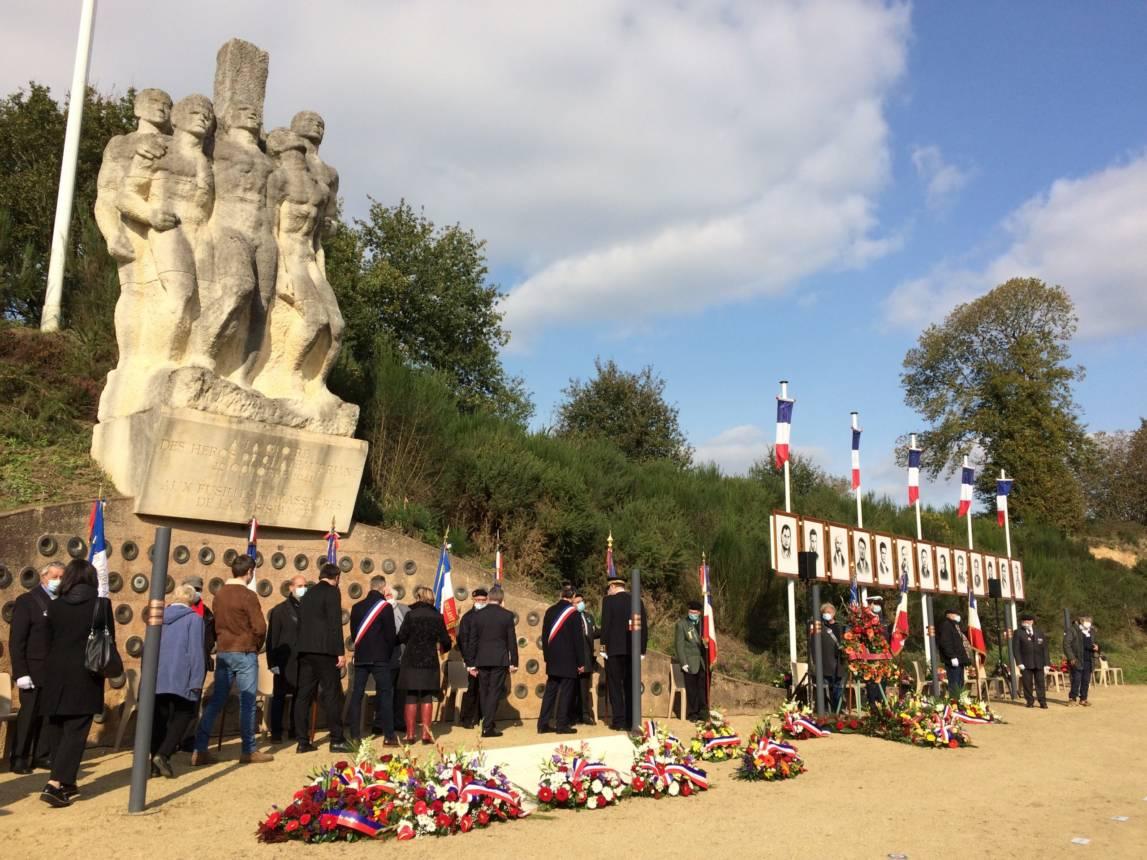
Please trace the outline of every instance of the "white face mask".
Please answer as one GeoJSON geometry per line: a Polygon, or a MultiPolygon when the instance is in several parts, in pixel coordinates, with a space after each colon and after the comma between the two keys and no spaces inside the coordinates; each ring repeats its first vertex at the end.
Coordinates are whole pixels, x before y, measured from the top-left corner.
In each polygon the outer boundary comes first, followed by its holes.
{"type": "Polygon", "coordinates": [[[882,607],[878,604],[871,604],[870,608],[872,612],[878,615],[882,612],[882,607]]]}
{"type": "Polygon", "coordinates": [[[195,605],[201,602],[201,594],[197,589],[193,596],[191,605],[195,605]]]}
{"type": "Polygon", "coordinates": [[[1084,622],[1080,625],[1084,631],[1089,631],[1091,627],[1091,622],[1084,622]]]}
{"type": "Polygon", "coordinates": [[[300,599],[304,596],[307,591],[307,586],[301,586],[293,589],[294,596],[298,599],[300,599]]]}
{"type": "Polygon", "coordinates": [[[822,619],[827,622],[831,623],[834,619],[834,615],[827,613],[822,613],[822,619]]]}
{"type": "Polygon", "coordinates": [[[1033,630],[1033,625],[1031,624],[1026,624],[1026,623],[1022,625],[1024,629],[1027,633],[1031,634],[1033,630]]]}
{"type": "Polygon", "coordinates": [[[57,594],[61,583],[61,579],[51,579],[46,582],[44,586],[48,593],[53,596],[57,594]]]}
{"type": "Polygon", "coordinates": [[[961,616],[957,614],[949,616],[949,617],[953,622],[958,623],[961,621],[961,616]]]}
{"type": "Polygon", "coordinates": [[[576,605],[577,610],[580,612],[584,612],[586,607],[585,601],[579,601],[576,605]]]}
{"type": "Polygon", "coordinates": [[[487,604],[483,602],[474,602],[474,610],[480,610],[484,608],[487,604]]]}

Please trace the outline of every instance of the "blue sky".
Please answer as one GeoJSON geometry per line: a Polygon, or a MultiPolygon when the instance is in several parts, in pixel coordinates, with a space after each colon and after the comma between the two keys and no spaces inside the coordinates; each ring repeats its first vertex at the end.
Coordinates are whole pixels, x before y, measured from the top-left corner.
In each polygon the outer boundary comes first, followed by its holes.
{"type": "MultiPolygon", "coordinates": [[[[340,169],[346,213],[364,215],[368,194],[383,202],[411,201],[440,223],[460,222],[485,239],[514,338],[504,360],[533,393],[543,426],[570,377],[587,378],[598,355],[634,371],[649,363],[665,378],[691,444],[731,473],[742,471],[771,442],[777,380],[789,378],[795,398],[793,445],[840,475],[848,470],[848,411],[861,410],[865,486],[901,495],[904,478],[892,464],[893,440],[920,425],[902,403],[900,362],[923,326],[1010,276],[1035,275],[1068,288],[1082,318],[1073,354],[1089,373],[1077,391],[1085,422],[1094,430],[1132,428],[1147,409],[1147,65],[1142,62],[1147,6],[1143,2],[978,4],[726,0],[553,2],[286,3],[201,0],[194,16],[141,0],[99,6],[90,80],[103,91],[157,85],[176,96],[211,91],[216,48],[236,34],[271,52],[265,126],[282,125],[297,109],[319,109],[328,124],[323,156],[340,169]]],[[[6,93],[33,78],[64,94],[70,77],[79,2],[17,2],[7,10],[0,47],[0,83],[6,93]]],[[[955,500],[955,488],[924,485],[925,502],[955,500]]]]}

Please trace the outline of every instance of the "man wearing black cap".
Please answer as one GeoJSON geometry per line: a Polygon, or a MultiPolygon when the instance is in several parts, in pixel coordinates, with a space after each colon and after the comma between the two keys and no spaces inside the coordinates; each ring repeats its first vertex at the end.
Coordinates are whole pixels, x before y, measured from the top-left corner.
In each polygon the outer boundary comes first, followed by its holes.
{"type": "Polygon", "coordinates": [[[488,590],[480,587],[471,591],[472,607],[460,619],[457,632],[457,644],[468,673],[467,687],[462,697],[460,721],[464,728],[472,728],[482,717],[479,692],[479,677],[476,671],[475,654],[466,643],[473,641],[469,634],[469,628],[474,622],[479,611],[485,608],[488,600],[488,590]]]}
{"type": "Polygon", "coordinates": [[[1013,656],[1021,673],[1023,691],[1028,708],[1034,707],[1034,702],[1037,697],[1042,710],[1047,708],[1045,691],[1045,674],[1049,669],[1048,639],[1044,633],[1035,629],[1034,624],[1035,616],[1029,612],[1021,614],[1021,627],[1013,634],[1012,645],[1013,656]]]}
{"type": "Polygon", "coordinates": [[[546,610],[542,623],[543,652],[546,665],[547,679],[537,726],[538,733],[556,732],[560,734],[576,733],[570,724],[570,702],[580,673],[584,671],[588,663],[583,632],[573,600],[576,592],[572,584],[566,583],[562,588],[560,600],[546,610]],[[550,727],[551,720],[556,723],[556,727],[550,727]]]}
{"type": "Polygon", "coordinates": [[[675,629],[675,655],[684,675],[687,705],[686,718],[693,721],[708,719],[707,688],[707,644],[703,640],[700,627],[702,606],[700,601],[692,600],[688,604],[687,616],[677,621],[675,629]]]}
{"type": "Polygon", "coordinates": [[[948,683],[948,698],[958,699],[964,688],[964,667],[970,664],[971,647],[959,624],[961,617],[958,609],[953,608],[946,611],[944,620],[937,626],[937,645],[942,663],[947,673],[948,683]]]}
{"type": "MultiPolygon", "coordinates": [[[[633,727],[634,704],[632,700],[632,668],[630,660],[630,630],[631,596],[625,589],[624,580],[615,572],[609,576],[606,596],[603,600],[601,616],[601,655],[605,663],[610,706],[610,728],[614,730],[627,730],[633,727]]],[[[647,645],[647,628],[645,604],[641,602],[641,653],[643,658],[647,645]]]]}

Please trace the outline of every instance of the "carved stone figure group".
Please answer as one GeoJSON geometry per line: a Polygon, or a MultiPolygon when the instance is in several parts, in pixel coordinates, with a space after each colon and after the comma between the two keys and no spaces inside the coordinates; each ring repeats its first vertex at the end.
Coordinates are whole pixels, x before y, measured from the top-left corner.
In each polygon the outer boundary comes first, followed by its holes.
{"type": "Polygon", "coordinates": [[[320,115],[306,111],[296,114],[289,128],[277,128],[263,139],[261,105],[233,101],[218,126],[210,99],[194,94],[175,103],[161,90],[145,89],[134,100],[138,129],[108,142],[98,180],[96,220],[119,267],[121,293],[115,316],[120,358],[101,400],[100,420],[129,415],[157,404],[157,391],[184,367],[198,370],[186,378],[213,391],[213,400],[264,398],[285,402],[280,407],[314,414],[343,405],[326,388],[325,381],[338,352],[344,324],[326,274],[321,239],[331,226],[337,209],[338,173],[318,156],[325,129],[320,115]]]}

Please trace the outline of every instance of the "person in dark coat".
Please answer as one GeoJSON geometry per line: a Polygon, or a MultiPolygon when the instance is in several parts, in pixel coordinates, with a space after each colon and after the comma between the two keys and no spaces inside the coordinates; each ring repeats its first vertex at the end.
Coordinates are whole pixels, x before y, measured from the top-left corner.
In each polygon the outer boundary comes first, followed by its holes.
{"type": "Polygon", "coordinates": [[[48,610],[60,587],[65,565],[52,561],[39,572],[39,585],[16,598],[13,607],[8,644],[13,677],[18,691],[20,707],[11,743],[11,771],[18,774],[31,774],[34,767],[50,769],[49,733],[40,700],[45,681],[45,663],[48,651],[48,610]]]}
{"type": "Polygon", "coordinates": [[[692,600],[688,603],[686,617],[678,620],[675,626],[675,655],[683,673],[686,692],[686,718],[693,721],[700,721],[708,718],[707,684],[708,658],[708,643],[702,635],[701,626],[702,605],[700,601],[692,600]]]}
{"type": "Polygon", "coordinates": [[[457,643],[468,672],[467,688],[462,697],[460,721],[464,728],[472,728],[481,718],[479,686],[479,679],[472,653],[467,653],[467,644],[470,640],[468,633],[468,627],[475,619],[480,611],[486,607],[488,599],[488,590],[478,587],[471,592],[472,606],[470,610],[464,613],[459,621],[457,633],[457,643]]]}
{"type": "Polygon", "coordinates": [[[1070,666],[1070,686],[1068,706],[1075,706],[1077,701],[1080,706],[1089,706],[1088,696],[1090,684],[1094,669],[1094,660],[1100,649],[1093,634],[1091,615],[1081,615],[1064,636],[1063,652],[1070,666]]]}
{"type": "MultiPolygon", "coordinates": [[[[630,634],[631,596],[625,589],[625,582],[615,572],[609,580],[607,593],[602,605],[600,634],[601,640],[601,655],[605,663],[606,675],[611,713],[610,728],[616,730],[627,730],[634,727],[634,704],[632,700],[632,669],[630,659],[630,634]]],[[[642,658],[646,652],[648,633],[645,604],[642,600],[640,641],[642,658]]]]}
{"type": "MultiPolygon", "coordinates": [[[[56,600],[48,608],[48,651],[45,663],[45,681],[41,705],[48,718],[52,753],[51,777],[41,792],[41,799],[53,807],[69,806],[77,792],[76,779],[93,717],[104,710],[104,676],[88,671],[85,662],[87,640],[93,627],[108,627],[114,644],[115,626],[110,600],[99,598],[97,572],[87,560],[75,559],[66,566],[56,600]]],[[[108,670],[117,675],[114,665],[108,670]]],[[[116,655],[112,662],[120,662],[116,655]]]]}
{"type": "Polygon", "coordinates": [[[947,673],[949,698],[958,699],[964,688],[964,667],[970,664],[971,646],[960,627],[961,616],[957,609],[949,609],[945,615],[945,619],[937,627],[937,645],[940,657],[947,673]]]}
{"type": "Polygon", "coordinates": [[[1027,707],[1032,708],[1037,697],[1041,708],[1046,709],[1045,674],[1050,668],[1047,636],[1034,628],[1034,614],[1026,612],[1021,617],[1021,627],[1013,634],[1012,645],[1012,652],[1021,674],[1022,685],[1027,707]]]}
{"type": "Polygon", "coordinates": [[[587,664],[584,671],[580,673],[571,703],[570,714],[571,723],[578,723],[595,726],[596,722],[593,711],[592,687],[594,682],[593,675],[597,669],[595,641],[600,637],[593,615],[586,608],[585,595],[578,591],[574,597],[574,604],[578,611],[585,641],[587,664]]]}
{"type": "Polygon", "coordinates": [[[374,576],[370,582],[370,589],[365,597],[352,607],[350,618],[351,635],[354,639],[354,678],[347,719],[351,735],[357,735],[361,723],[360,714],[368,680],[374,677],[376,693],[376,708],[372,727],[374,736],[384,736],[384,746],[396,746],[393,705],[394,692],[390,667],[397,640],[393,608],[384,597],[386,583],[383,576],[374,576]]]}
{"type": "Polygon", "coordinates": [[[294,704],[294,724],[298,734],[297,753],[317,751],[311,740],[310,712],[312,700],[318,695],[323,708],[329,733],[329,752],[348,752],[350,748],[345,739],[342,717],[343,699],[340,672],[346,665],[345,648],[342,632],[342,612],[339,585],[341,574],[338,565],[327,562],[321,565],[319,582],[306,592],[300,602],[298,640],[299,681],[294,704]]]}
{"type": "Polygon", "coordinates": [[[181,585],[174,592],[172,602],[165,608],[158,666],[154,717],[151,737],[152,775],[174,778],[171,758],[195,717],[206,674],[205,654],[202,647],[204,621],[192,608],[196,595],[193,586],[181,585]]]}
{"type": "Polygon", "coordinates": [[[475,616],[465,631],[466,640],[463,644],[470,676],[478,678],[483,737],[500,737],[503,733],[496,728],[496,714],[509,674],[517,671],[518,663],[517,638],[513,613],[503,608],[504,592],[498,584],[489,590],[487,604],[484,610],[475,616]]]}
{"type": "Polygon", "coordinates": [[[422,742],[429,745],[435,743],[431,728],[434,700],[442,696],[439,653],[448,653],[453,644],[443,618],[434,605],[434,592],[426,586],[419,586],[414,591],[415,602],[409,609],[398,633],[398,641],[403,647],[398,684],[404,695],[405,742],[412,744],[415,740],[414,732],[416,723],[420,718],[422,727],[422,742]]]}
{"type": "MultiPolygon", "coordinates": [[[[829,709],[834,712],[838,710],[843,690],[843,676],[846,669],[842,652],[843,630],[836,620],[836,607],[831,603],[827,602],[821,605],[820,638],[822,674],[826,690],[829,709]]],[[[816,665],[815,634],[809,638],[809,668],[810,678],[815,678],[816,665]]]]}
{"type": "Polygon", "coordinates": [[[306,577],[298,573],[290,579],[287,598],[271,609],[267,616],[268,628],[266,647],[266,662],[273,675],[271,704],[269,710],[270,739],[272,743],[281,743],[283,739],[284,719],[285,713],[289,720],[288,739],[297,740],[293,711],[287,712],[285,705],[287,696],[296,697],[298,688],[298,663],[297,644],[300,613],[300,601],[308,589],[306,577]]]}
{"type": "Polygon", "coordinates": [[[574,600],[575,588],[569,583],[563,585],[560,600],[545,611],[542,624],[543,653],[546,664],[547,679],[537,726],[538,733],[555,732],[561,734],[577,733],[570,723],[570,703],[579,675],[584,672],[588,663],[584,634],[574,600]]]}

